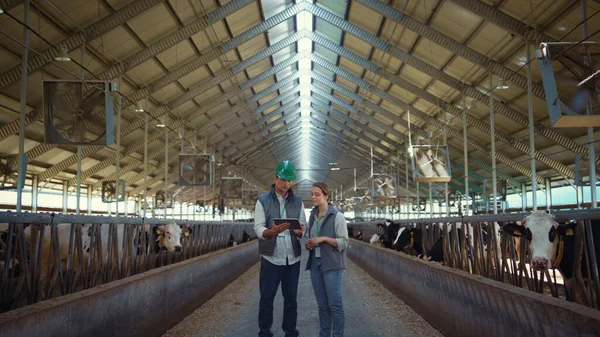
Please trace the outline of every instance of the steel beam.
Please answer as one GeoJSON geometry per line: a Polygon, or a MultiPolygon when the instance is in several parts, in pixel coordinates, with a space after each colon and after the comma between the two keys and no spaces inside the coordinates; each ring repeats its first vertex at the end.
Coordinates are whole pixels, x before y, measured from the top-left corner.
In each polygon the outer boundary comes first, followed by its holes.
{"type": "MultiPolygon", "coordinates": [[[[418,35],[431,41],[445,48],[455,54],[479,66],[492,72],[505,80],[525,89],[527,88],[526,78],[513,70],[490,58],[468,47],[463,43],[456,40],[450,37],[420,21],[411,17],[406,13],[395,9],[378,0],[354,0],[357,2],[366,6],[414,32],[418,35]]],[[[544,87],[538,84],[533,84],[533,92],[537,97],[544,98],[544,87]]]]}

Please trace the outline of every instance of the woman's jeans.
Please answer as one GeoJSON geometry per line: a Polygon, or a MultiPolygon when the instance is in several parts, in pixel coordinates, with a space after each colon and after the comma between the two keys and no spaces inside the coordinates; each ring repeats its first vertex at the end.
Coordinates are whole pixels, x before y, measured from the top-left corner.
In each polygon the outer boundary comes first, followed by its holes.
{"type": "Polygon", "coordinates": [[[321,268],[321,258],[312,257],[311,268],[311,279],[319,309],[320,327],[319,337],[343,337],[344,331],[344,325],[345,321],[342,300],[342,282],[343,270],[323,272],[321,268]]]}

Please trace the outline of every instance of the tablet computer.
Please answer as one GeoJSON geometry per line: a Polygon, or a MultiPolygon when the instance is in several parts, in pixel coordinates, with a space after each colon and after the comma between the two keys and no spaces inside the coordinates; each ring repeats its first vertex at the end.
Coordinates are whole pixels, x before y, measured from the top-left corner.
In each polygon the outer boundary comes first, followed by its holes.
{"type": "Polygon", "coordinates": [[[299,224],[299,219],[289,218],[275,218],[274,220],[275,224],[277,224],[278,225],[286,222],[290,224],[290,229],[301,229],[300,222],[299,224]]]}

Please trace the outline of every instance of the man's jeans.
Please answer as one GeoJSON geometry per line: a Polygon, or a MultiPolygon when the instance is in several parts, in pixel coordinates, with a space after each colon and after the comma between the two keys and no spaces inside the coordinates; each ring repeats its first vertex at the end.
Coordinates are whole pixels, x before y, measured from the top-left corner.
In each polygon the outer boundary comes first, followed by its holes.
{"type": "Polygon", "coordinates": [[[321,265],[321,258],[313,257],[311,264],[311,279],[316,299],[319,309],[320,328],[319,337],[330,337],[332,334],[332,324],[333,326],[333,337],[343,337],[345,319],[342,301],[342,282],[343,270],[335,271],[322,272],[321,265]]]}
{"type": "Polygon", "coordinates": [[[285,337],[296,337],[300,335],[296,328],[297,318],[297,300],[298,286],[300,267],[300,261],[292,265],[281,266],[275,265],[261,257],[260,278],[260,293],[261,295],[259,309],[258,322],[260,330],[259,337],[272,337],[273,333],[270,331],[273,323],[273,304],[280,282],[281,282],[282,293],[284,300],[284,307],[282,329],[285,333],[285,337]]]}

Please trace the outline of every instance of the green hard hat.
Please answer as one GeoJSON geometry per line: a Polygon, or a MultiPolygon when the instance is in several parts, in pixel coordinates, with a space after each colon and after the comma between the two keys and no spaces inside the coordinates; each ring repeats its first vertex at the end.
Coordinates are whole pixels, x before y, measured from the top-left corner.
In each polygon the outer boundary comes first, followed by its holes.
{"type": "Polygon", "coordinates": [[[295,167],[293,163],[289,161],[281,161],[275,170],[275,172],[278,178],[285,180],[296,180],[296,172],[295,167]]]}

